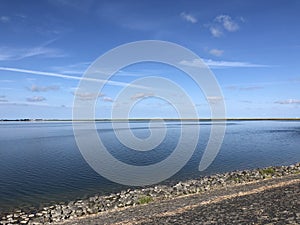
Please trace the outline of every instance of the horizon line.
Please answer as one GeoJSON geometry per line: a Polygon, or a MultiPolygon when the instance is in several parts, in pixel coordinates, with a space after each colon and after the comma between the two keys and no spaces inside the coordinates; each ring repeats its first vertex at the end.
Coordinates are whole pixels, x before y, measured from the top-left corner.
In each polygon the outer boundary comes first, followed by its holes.
{"type": "Polygon", "coordinates": [[[175,121],[182,120],[211,120],[209,121],[218,120],[300,120],[300,118],[298,117],[290,117],[286,118],[280,117],[265,117],[267,118],[256,117],[252,118],[248,117],[237,118],[233,117],[229,117],[227,118],[113,118],[115,119],[110,118],[106,118],[86,119],[77,120],[69,119],[57,119],[53,118],[49,119],[37,118],[30,118],[10,119],[0,119],[1,122],[10,121],[16,121],[23,122],[21,121],[28,122],[32,122],[36,121],[39,122],[46,121],[44,122],[51,121],[73,121],[78,122],[83,121],[116,121],[145,120],[177,120],[175,121]]]}

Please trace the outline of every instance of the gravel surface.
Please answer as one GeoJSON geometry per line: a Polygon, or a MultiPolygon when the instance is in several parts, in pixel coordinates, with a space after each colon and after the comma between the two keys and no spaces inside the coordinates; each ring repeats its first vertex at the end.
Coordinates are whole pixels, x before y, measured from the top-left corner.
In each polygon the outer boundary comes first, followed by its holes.
{"type": "Polygon", "coordinates": [[[141,205],[130,207],[120,210],[116,210],[100,213],[96,215],[65,222],[60,224],[74,225],[91,224],[188,224],[300,224],[300,174],[277,178],[275,178],[242,184],[237,185],[233,185],[215,189],[204,193],[188,195],[158,202],[153,202],[145,205],[141,205]]]}

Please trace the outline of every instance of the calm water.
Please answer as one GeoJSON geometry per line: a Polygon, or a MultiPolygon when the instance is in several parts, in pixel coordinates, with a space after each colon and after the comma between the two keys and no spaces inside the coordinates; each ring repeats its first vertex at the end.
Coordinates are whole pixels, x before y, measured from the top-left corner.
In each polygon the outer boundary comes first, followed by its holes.
{"type": "MultiPolygon", "coordinates": [[[[109,181],[94,172],[83,159],[76,145],[71,123],[65,122],[20,123],[9,122],[0,124],[0,213],[16,207],[41,206],[47,204],[83,198],[98,193],[106,193],[126,188],[126,187],[109,181]]],[[[186,166],[168,181],[172,181],[220,172],[269,166],[274,165],[287,165],[300,161],[300,122],[294,121],[239,121],[237,122],[228,122],[225,138],[221,150],[211,166],[205,172],[198,172],[198,165],[209,136],[210,128],[210,122],[192,122],[185,124],[191,127],[200,125],[200,139],[194,154],[186,166]]],[[[107,122],[98,122],[97,127],[99,135],[111,153],[118,159],[124,162],[137,165],[148,165],[165,159],[172,151],[176,145],[180,134],[180,122],[168,122],[166,139],[156,148],[148,152],[135,153],[123,146],[115,136],[111,128],[111,124],[107,122]]],[[[132,122],[131,127],[134,134],[139,137],[147,137],[149,133],[148,124],[141,122],[132,122]]]]}

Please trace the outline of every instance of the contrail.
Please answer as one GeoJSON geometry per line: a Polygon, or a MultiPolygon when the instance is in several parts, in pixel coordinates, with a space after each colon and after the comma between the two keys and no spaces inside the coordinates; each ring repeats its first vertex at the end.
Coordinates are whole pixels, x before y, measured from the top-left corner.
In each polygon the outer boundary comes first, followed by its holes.
{"type": "Polygon", "coordinates": [[[101,79],[97,79],[81,77],[74,76],[61,74],[57,73],[41,71],[31,70],[15,68],[7,67],[0,67],[0,70],[4,71],[8,71],[22,73],[38,75],[45,76],[62,78],[66,79],[81,80],[86,80],[98,82],[103,83],[114,86],[120,86],[125,87],[129,85],[133,87],[144,89],[150,89],[146,87],[138,85],[132,85],[128,83],[115,81],[105,80],[101,79]]]}

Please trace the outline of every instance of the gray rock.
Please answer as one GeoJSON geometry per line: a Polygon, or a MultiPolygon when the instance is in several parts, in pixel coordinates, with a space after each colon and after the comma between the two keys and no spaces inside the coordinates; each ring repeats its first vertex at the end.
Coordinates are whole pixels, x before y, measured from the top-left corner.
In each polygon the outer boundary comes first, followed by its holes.
{"type": "MultiPolygon", "coordinates": [[[[43,208],[42,210],[30,209],[30,211],[35,213],[25,213],[20,210],[15,210],[14,212],[2,217],[1,224],[20,223],[23,221],[30,224],[41,224],[49,222],[58,222],[65,219],[69,219],[82,216],[88,214],[92,214],[115,208],[119,208],[138,204],[141,197],[146,196],[151,196],[154,200],[163,199],[168,199],[176,196],[207,191],[216,187],[224,186],[239,183],[243,183],[271,177],[278,177],[300,172],[300,163],[289,166],[272,167],[272,174],[262,173],[260,169],[229,172],[222,174],[217,174],[192,180],[178,182],[178,183],[172,186],[158,185],[151,187],[139,189],[129,189],[116,193],[111,194],[107,196],[102,196],[96,195],[83,200],[71,201],[68,203],[62,203],[43,208]]],[[[287,217],[290,221],[294,222],[296,218],[300,219],[299,213],[287,217]]],[[[215,220],[211,222],[217,223],[215,220]]]]}

